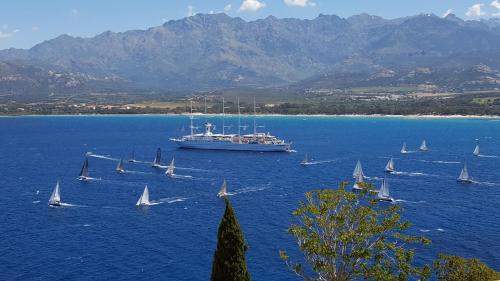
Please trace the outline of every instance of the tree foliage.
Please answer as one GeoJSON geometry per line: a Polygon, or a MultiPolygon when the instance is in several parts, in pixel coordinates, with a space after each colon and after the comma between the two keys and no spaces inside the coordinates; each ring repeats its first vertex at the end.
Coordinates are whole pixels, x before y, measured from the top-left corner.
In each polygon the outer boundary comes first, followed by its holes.
{"type": "Polygon", "coordinates": [[[413,265],[414,251],[408,248],[411,243],[431,243],[425,238],[409,236],[404,233],[409,227],[409,223],[401,220],[401,208],[397,205],[386,206],[387,202],[380,205],[370,192],[351,193],[345,190],[346,183],[337,190],[316,190],[305,194],[306,198],[293,213],[299,222],[289,227],[289,233],[296,238],[300,249],[303,253],[306,261],[310,267],[306,269],[302,264],[290,262],[287,252],[281,251],[280,256],[294,272],[305,280],[332,281],[344,281],[364,279],[377,281],[410,280],[417,278],[424,280],[429,279],[431,271],[429,266],[419,268],[413,265]]]}
{"type": "Polygon", "coordinates": [[[212,268],[211,281],[250,281],[250,275],[248,271],[245,257],[245,253],[248,247],[245,243],[243,234],[233,209],[228,199],[225,197],[224,199],[226,207],[225,212],[218,229],[218,238],[217,247],[214,255],[212,268]]]}
{"type": "Polygon", "coordinates": [[[487,281],[500,280],[500,273],[488,267],[488,266],[477,259],[467,259],[457,256],[452,256],[440,255],[439,259],[434,264],[434,270],[436,271],[437,279],[440,281],[487,281]]]}

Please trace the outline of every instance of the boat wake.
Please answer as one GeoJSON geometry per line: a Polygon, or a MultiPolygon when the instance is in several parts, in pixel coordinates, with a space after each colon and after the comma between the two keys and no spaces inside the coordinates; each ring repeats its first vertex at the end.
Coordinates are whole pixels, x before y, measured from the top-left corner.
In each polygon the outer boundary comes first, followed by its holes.
{"type": "Polygon", "coordinates": [[[497,158],[500,156],[492,155],[485,155],[479,154],[481,155],[477,155],[477,157],[488,158],[497,158]]]}
{"type": "Polygon", "coordinates": [[[84,205],[79,205],[67,203],[60,203],[60,206],[63,207],[88,207],[84,205]]]}
{"type": "Polygon", "coordinates": [[[177,197],[170,197],[168,198],[162,198],[158,200],[154,200],[150,202],[150,205],[158,205],[163,204],[165,203],[170,204],[178,202],[182,202],[188,199],[189,198],[177,197]]]}
{"type": "Polygon", "coordinates": [[[338,161],[335,159],[331,159],[333,160],[325,160],[315,161],[311,161],[304,165],[317,165],[319,164],[330,163],[338,161]]]}
{"type": "Polygon", "coordinates": [[[422,200],[420,201],[411,201],[400,199],[396,199],[395,202],[398,202],[412,204],[422,204],[427,202],[422,200]]]}
{"type": "Polygon", "coordinates": [[[125,170],[124,173],[133,174],[140,174],[144,175],[146,174],[150,175],[153,173],[149,172],[134,171],[132,170],[125,170]]]}
{"type": "Polygon", "coordinates": [[[41,202],[40,200],[35,200],[37,201],[32,201],[33,204],[37,204],[41,202]]]}
{"type": "Polygon", "coordinates": [[[481,185],[490,186],[500,186],[500,184],[498,183],[484,182],[472,181],[472,183],[481,185]]]}
{"type": "Polygon", "coordinates": [[[234,195],[247,193],[254,192],[262,191],[270,188],[270,186],[264,186],[262,187],[248,187],[240,189],[235,190],[232,192],[228,192],[227,195],[234,195]]]}
{"type": "Polygon", "coordinates": [[[419,231],[423,233],[427,233],[433,231],[444,232],[444,229],[440,228],[434,229],[425,229],[419,228],[419,231]]]}
{"type": "Polygon", "coordinates": [[[462,162],[454,161],[449,161],[435,160],[431,161],[427,160],[414,160],[416,161],[428,163],[446,164],[459,164],[462,162]]]}
{"type": "Polygon", "coordinates": [[[397,171],[390,173],[394,175],[412,176],[438,176],[436,175],[430,174],[418,172],[406,172],[400,171],[397,171]]]}
{"type": "Polygon", "coordinates": [[[113,161],[120,161],[120,159],[114,158],[107,156],[103,155],[99,155],[91,153],[89,153],[85,154],[89,157],[92,157],[102,159],[113,161]]]}
{"type": "Polygon", "coordinates": [[[384,179],[382,178],[376,177],[372,177],[364,176],[365,179],[372,180],[382,181],[384,179]]]}
{"type": "Polygon", "coordinates": [[[175,167],[175,169],[182,170],[196,171],[203,172],[212,172],[209,170],[195,168],[191,168],[179,167],[175,167]]]}
{"type": "Polygon", "coordinates": [[[171,178],[180,179],[193,179],[193,177],[189,175],[182,175],[174,174],[170,176],[171,178]]]}

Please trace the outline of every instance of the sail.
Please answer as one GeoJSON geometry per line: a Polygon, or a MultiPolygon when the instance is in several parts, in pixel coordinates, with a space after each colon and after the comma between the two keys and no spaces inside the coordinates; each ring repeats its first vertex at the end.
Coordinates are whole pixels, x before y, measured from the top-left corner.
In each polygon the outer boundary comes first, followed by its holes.
{"type": "Polygon", "coordinates": [[[300,163],[304,164],[308,164],[309,163],[308,159],[308,155],[306,152],[304,160],[300,163]]]}
{"type": "Polygon", "coordinates": [[[226,195],[227,195],[227,183],[225,179],[224,179],[223,183],[220,188],[220,190],[217,195],[218,197],[222,197],[226,195]]]}
{"type": "Polygon", "coordinates": [[[86,158],[81,170],[79,177],[82,178],[87,178],[89,176],[88,173],[88,158],[86,158]]]}
{"type": "Polygon", "coordinates": [[[473,152],[473,155],[476,156],[480,155],[480,150],[479,145],[476,145],[476,146],[473,152]]]}
{"type": "Polygon", "coordinates": [[[360,160],[359,159],[354,170],[353,175],[354,178],[357,178],[360,173],[364,178],[364,175],[362,167],[360,160]]]}
{"type": "Polygon", "coordinates": [[[384,178],[383,182],[382,183],[381,187],[378,193],[378,197],[381,198],[389,198],[389,186],[387,181],[388,180],[384,178]]]}
{"type": "Polygon", "coordinates": [[[116,171],[121,172],[125,171],[124,170],[123,159],[120,159],[120,160],[116,168],[116,171]]]}
{"type": "Polygon", "coordinates": [[[57,181],[56,185],[53,191],[49,200],[49,204],[59,204],[61,199],[60,198],[60,188],[59,181],[57,181]]]}
{"type": "Polygon", "coordinates": [[[162,149],[158,148],[156,154],[156,155],[153,162],[153,166],[160,166],[161,164],[161,150],[162,149]]]}
{"type": "Polygon", "coordinates": [[[464,162],[464,166],[462,170],[458,179],[462,181],[470,181],[471,179],[468,172],[467,164],[465,163],[464,162]]]}
{"type": "Polygon", "coordinates": [[[404,153],[402,154],[407,153],[406,143],[403,143],[403,145],[401,149],[401,153],[404,153]]]}
{"type": "Polygon", "coordinates": [[[426,146],[426,142],[427,141],[423,140],[421,145],[420,148],[421,151],[427,151],[428,149],[427,144],[426,146]]]}
{"type": "Polygon", "coordinates": [[[385,168],[385,171],[391,172],[395,170],[394,166],[394,162],[392,157],[388,162],[385,168]]]}
{"type": "Polygon", "coordinates": [[[148,188],[146,185],[145,188],[141,196],[137,202],[136,204],[137,206],[146,205],[150,205],[149,197],[149,193],[148,188]]]}
{"type": "Polygon", "coordinates": [[[174,161],[174,158],[173,158],[170,164],[167,169],[166,174],[166,175],[170,176],[174,175],[175,168],[174,163],[175,159],[174,161]]]}

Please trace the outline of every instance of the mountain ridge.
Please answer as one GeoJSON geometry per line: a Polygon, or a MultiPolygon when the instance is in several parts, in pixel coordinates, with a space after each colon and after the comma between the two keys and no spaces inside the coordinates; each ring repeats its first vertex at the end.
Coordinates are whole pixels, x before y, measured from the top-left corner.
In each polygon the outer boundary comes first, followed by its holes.
{"type": "MultiPolygon", "coordinates": [[[[394,19],[389,19],[367,14],[362,14],[344,18],[334,15],[319,15],[315,19],[278,18],[271,16],[253,21],[248,21],[221,13],[216,14],[200,14],[177,20],[170,20],[161,25],[142,30],[132,30],[121,32],[106,31],[92,37],[85,38],[62,35],[40,43],[29,49],[6,49],[0,51],[1,73],[22,78],[22,74],[16,72],[17,67],[6,67],[4,63],[35,67],[42,72],[60,72],[68,75],[72,73],[80,77],[93,77],[89,80],[83,79],[81,83],[100,81],[112,88],[143,88],[185,90],[209,90],[233,87],[276,87],[299,84],[321,75],[334,76],[340,73],[365,73],[369,77],[386,69],[397,72],[420,68],[431,68],[443,73],[448,69],[460,71],[482,64],[494,69],[500,69],[500,39],[499,20],[468,21],[451,14],[444,18],[431,14],[424,14],[394,19]]],[[[17,92],[15,87],[0,80],[0,90],[17,92]]],[[[39,85],[48,85],[45,92],[50,92],[50,85],[39,80],[39,85]]],[[[26,81],[35,79],[26,74],[26,81]]],[[[48,79],[39,75],[36,79],[48,79]]]]}

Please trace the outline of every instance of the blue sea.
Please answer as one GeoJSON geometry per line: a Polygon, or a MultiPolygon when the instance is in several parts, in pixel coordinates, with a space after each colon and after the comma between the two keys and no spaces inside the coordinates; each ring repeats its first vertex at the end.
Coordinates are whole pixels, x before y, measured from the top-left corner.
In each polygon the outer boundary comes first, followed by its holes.
{"type": "MultiPolygon", "coordinates": [[[[209,280],[218,227],[225,204],[216,195],[223,179],[227,179],[229,191],[235,194],[230,198],[248,243],[247,262],[253,280],[299,280],[279,258],[279,249],[287,250],[293,259],[300,261],[301,256],[294,238],[287,233],[288,226],[295,221],[291,213],[306,192],[315,189],[336,188],[341,181],[352,181],[352,173],[357,160],[361,160],[365,173],[376,186],[380,185],[384,167],[390,157],[394,157],[399,174],[388,176],[391,194],[405,210],[404,217],[412,222],[411,233],[433,239],[431,246],[417,248],[417,263],[431,262],[440,253],[477,257],[499,271],[500,264],[500,120],[480,119],[436,119],[337,117],[257,117],[257,123],[266,127],[258,129],[293,142],[294,153],[268,153],[179,150],[167,138],[187,134],[188,118],[183,116],[62,116],[58,117],[0,117],[1,144],[0,149],[0,280],[209,280]],[[167,178],[163,169],[153,169],[150,164],[158,147],[162,149],[165,166],[175,156],[178,178],[167,178]],[[47,202],[57,180],[61,181],[61,200],[68,205],[61,208],[49,208],[47,202]],[[88,183],[76,180],[87,152],[94,153],[89,158],[90,175],[97,179],[88,183]],[[158,204],[145,208],[136,208],[136,203],[146,184],[149,188],[150,199],[158,204]],[[460,184],[456,181],[465,160],[474,179],[472,184],[460,184]],[[114,171],[119,159],[128,159],[133,150],[139,163],[125,162],[126,173],[118,174],[114,171]],[[299,165],[306,152],[316,164],[305,167],[299,165]],[[424,138],[430,150],[424,153],[416,151],[424,138]],[[471,156],[477,142],[481,148],[482,157],[471,156]],[[403,142],[407,143],[409,154],[402,156],[399,152],[403,142]]],[[[196,121],[200,125],[207,120],[220,125],[220,117],[199,117],[196,121]]],[[[226,124],[236,124],[235,117],[226,119],[226,124]]],[[[245,118],[244,123],[252,124],[252,119],[245,118]]]]}

